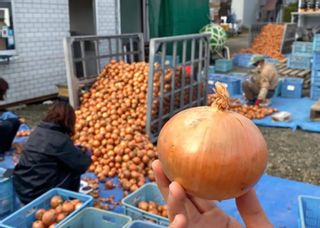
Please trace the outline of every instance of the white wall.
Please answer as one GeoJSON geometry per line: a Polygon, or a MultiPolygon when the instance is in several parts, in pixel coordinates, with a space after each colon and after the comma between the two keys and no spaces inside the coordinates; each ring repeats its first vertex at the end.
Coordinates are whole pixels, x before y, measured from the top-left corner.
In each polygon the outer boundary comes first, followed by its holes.
{"type": "Polygon", "coordinates": [[[260,0],[233,0],[232,3],[232,10],[236,13],[237,19],[242,21],[242,25],[246,27],[249,27],[257,21],[257,16],[259,12],[260,8],[260,0]]]}
{"type": "Polygon", "coordinates": [[[63,38],[68,35],[69,25],[68,0],[15,0],[13,6],[15,37],[17,55],[17,59],[12,61],[8,64],[0,64],[0,76],[6,79],[9,83],[10,87],[6,102],[9,103],[24,100],[51,94],[56,92],[55,84],[66,82],[63,48],[63,38]]]}
{"type": "Polygon", "coordinates": [[[246,0],[233,0],[232,3],[231,8],[233,13],[234,12],[235,12],[237,19],[238,20],[239,20],[243,21],[244,15],[244,1],[246,0]]]}
{"type": "MultiPolygon", "coordinates": [[[[11,103],[48,95],[57,92],[55,84],[66,83],[66,74],[64,58],[63,39],[69,35],[69,7],[68,0],[14,0],[13,8],[14,12],[15,39],[17,54],[17,59],[13,60],[8,64],[0,64],[0,76],[6,79],[10,85],[6,102],[4,103],[11,103]]],[[[116,0],[95,0],[96,3],[97,33],[99,35],[117,34],[118,30],[118,14],[116,0]]]]}
{"type": "Polygon", "coordinates": [[[257,22],[258,15],[260,10],[260,0],[244,0],[245,5],[244,8],[244,13],[243,22],[244,26],[249,27],[257,22]]]}
{"type": "Polygon", "coordinates": [[[96,9],[97,21],[96,19],[97,27],[97,35],[104,35],[117,34],[119,31],[119,27],[118,12],[119,14],[118,7],[118,1],[120,0],[96,0],[96,9]]]}

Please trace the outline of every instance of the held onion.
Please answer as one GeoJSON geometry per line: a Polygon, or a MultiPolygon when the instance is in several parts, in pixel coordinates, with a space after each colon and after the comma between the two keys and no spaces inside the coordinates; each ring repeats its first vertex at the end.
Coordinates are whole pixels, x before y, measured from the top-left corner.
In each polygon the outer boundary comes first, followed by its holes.
{"type": "Polygon", "coordinates": [[[176,115],[167,122],[161,131],[158,140],[157,149],[160,161],[162,162],[164,171],[171,181],[176,181],[184,187],[189,194],[211,200],[222,200],[241,196],[254,186],[266,169],[268,153],[266,143],[259,129],[247,118],[237,113],[228,110],[229,104],[229,95],[225,87],[221,83],[216,83],[216,92],[217,98],[211,107],[201,107],[191,108],[181,112],[176,115]]]}

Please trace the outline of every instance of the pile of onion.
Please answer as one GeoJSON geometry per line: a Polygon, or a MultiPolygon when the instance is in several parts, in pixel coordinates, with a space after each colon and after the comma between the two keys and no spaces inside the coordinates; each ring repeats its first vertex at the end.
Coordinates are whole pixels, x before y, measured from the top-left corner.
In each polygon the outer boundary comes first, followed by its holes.
{"type": "Polygon", "coordinates": [[[167,122],[161,131],[158,139],[157,150],[160,159],[165,173],[171,181],[176,181],[184,187],[189,194],[211,200],[222,200],[241,196],[256,184],[266,169],[268,155],[266,143],[261,133],[251,120],[235,112],[229,111],[229,95],[226,88],[222,84],[216,83],[216,90],[217,98],[211,106],[191,108],[183,111],[176,115],[167,122]]]}
{"type": "MultiPolygon", "coordinates": [[[[122,62],[111,61],[101,73],[89,91],[82,96],[80,109],[76,111],[77,118],[76,125],[76,134],[74,137],[75,144],[80,144],[89,148],[93,151],[92,164],[88,170],[95,173],[100,181],[106,181],[106,178],[111,177],[118,176],[121,184],[125,191],[133,191],[142,186],[145,182],[145,176],[153,182],[154,176],[151,167],[152,161],[156,159],[156,153],[154,145],[150,141],[145,132],[147,103],[147,90],[149,67],[148,63],[143,62],[130,64],[122,62]]],[[[154,92],[154,96],[159,96],[160,81],[160,75],[156,74],[154,84],[155,88],[154,92]]],[[[153,108],[153,113],[157,114],[157,102],[155,102],[153,108]]]]}
{"type": "MultiPolygon", "coordinates": [[[[144,62],[128,64],[122,61],[118,62],[112,60],[104,69],[88,92],[84,93],[81,99],[81,104],[80,109],[76,111],[77,116],[76,127],[76,134],[74,137],[75,144],[80,144],[89,148],[93,151],[93,164],[89,167],[89,171],[95,173],[100,181],[106,181],[107,178],[118,176],[122,187],[126,192],[131,192],[145,184],[145,177],[154,182],[154,176],[151,167],[152,162],[157,159],[155,146],[150,141],[145,132],[146,123],[149,64],[144,62]]],[[[174,72],[171,68],[166,69],[163,76],[164,78],[163,88],[164,92],[172,91],[171,82],[173,76],[175,79],[175,89],[179,88],[183,85],[181,75],[182,71],[182,67],[177,67],[174,72]]],[[[156,63],[153,84],[153,97],[160,97],[160,82],[162,75],[160,66],[156,63]]],[[[184,99],[185,103],[189,102],[190,92],[188,89],[182,98],[180,92],[175,93],[174,106],[180,106],[180,99],[184,99]]],[[[154,99],[152,106],[152,115],[157,117],[159,109],[159,100],[154,99]]],[[[164,104],[163,115],[170,112],[170,99],[165,97],[164,104]]],[[[184,84],[186,85],[191,83],[191,78],[188,74],[185,79],[184,84]]],[[[196,99],[197,93],[195,89],[193,95],[196,99]]]]}
{"type": "Polygon", "coordinates": [[[51,198],[50,203],[51,208],[47,210],[46,210],[42,208],[37,210],[35,214],[35,217],[36,221],[32,223],[32,228],[52,228],[66,217],[75,210],[79,209],[82,205],[81,201],[77,199],[71,200],[66,200],[64,201],[61,196],[56,195],[51,198]]]}

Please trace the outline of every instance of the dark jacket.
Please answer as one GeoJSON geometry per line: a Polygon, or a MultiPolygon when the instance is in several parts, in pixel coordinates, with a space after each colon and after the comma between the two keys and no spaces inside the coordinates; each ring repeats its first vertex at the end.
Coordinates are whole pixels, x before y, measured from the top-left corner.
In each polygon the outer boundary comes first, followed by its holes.
{"type": "Polygon", "coordinates": [[[82,152],[76,147],[74,145],[70,138],[59,125],[45,122],[41,122],[39,126],[34,130],[26,144],[19,161],[14,170],[14,174],[13,179],[16,192],[23,203],[27,203],[31,201],[54,187],[64,187],[60,184],[65,181],[71,175],[79,178],[87,169],[91,162],[90,156],[82,152]]]}

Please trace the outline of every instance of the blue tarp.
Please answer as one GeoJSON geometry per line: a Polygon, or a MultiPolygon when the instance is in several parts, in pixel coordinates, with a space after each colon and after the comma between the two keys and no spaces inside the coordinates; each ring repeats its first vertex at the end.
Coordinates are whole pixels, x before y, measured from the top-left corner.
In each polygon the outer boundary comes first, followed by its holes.
{"type": "Polygon", "coordinates": [[[300,128],[306,131],[316,132],[320,132],[320,122],[313,122],[309,119],[311,106],[316,102],[309,98],[293,99],[276,97],[272,99],[272,107],[277,109],[280,111],[287,111],[291,113],[292,117],[291,121],[287,122],[278,122],[272,120],[271,115],[265,118],[260,120],[254,120],[255,124],[262,126],[275,127],[279,127],[290,128],[295,129],[300,128]]]}
{"type": "MultiPolygon", "coordinates": [[[[256,188],[257,194],[263,207],[272,223],[276,227],[287,227],[293,228],[298,227],[298,221],[299,217],[298,208],[298,195],[305,195],[320,196],[320,187],[318,186],[308,184],[265,175],[261,179],[256,188]]],[[[264,126],[285,127],[295,129],[299,127],[305,130],[311,131],[320,132],[320,123],[313,123],[309,121],[309,116],[310,108],[315,102],[307,98],[299,99],[275,98],[274,97],[272,106],[282,111],[287,111],[292,113],[292,121],[286,123],[274,122],[270,117],[260,120],[255,120],[256,124],[264,126]]],[[[106,191],[103,183],[100,183],[100,193],[101,197],[105,197],[114,196],[116,201],[120,201],[123,197],[123,192],[119,185],[118,178],[113,178],[114,183],[118,186],[115,189],[106,191]]],[[[230,215],[241,221],[240,216],[236,208],[234,200],[228,200],[219,203],[219,206],[230,215]]],[[[12,159],[12,151],[6,154],[5,161],[0,162],[0,167],[5,168],[13,168],[14,166],[12,159]]],[[[113,210],[116,212],[123,213],[123,206],[119,206],[113,210]]],[[[21,142],[27,139],[27,137],[17,138],[16,137],[15,142],[21,142]]],[[[21,125],[20,130],[27,130],[30,128],[26,125],[21,125]]],[[[83,176],[94,178],[94,174],[90,173],[87,173],[83,176]]]]}
{"type": "MultiPolygon", "coordinates": [[[[305,183],[293,181],[267,175],[264,175],[255,188],[260,201],[268,217],[274,226],[274,227],[289,228],[293,228],[298,227],[299,214],[298,211],[298,195],[308,195],[320,197],[320,187],[305,183]]],[[[104,182],[99,184],[100,196],[105,197],[114,196],[116,201],[120,202],[123,197],[123,191],[119,186],[118,178],[113,178],[113,182],[117,187],[111,190],[105,190],[104,182]]],[[[231,216],[235,217],[238,221],[242,222],[239,214],[236,208],[234,200],[227,200],[219,203],[218,206],[231,216]]],[[[7,156],[6,161],[0,163],[0,167],[9,168],[13,167],[11,156],[7,156]]],[[[124,213],[124,210],[122,206],[117,206],[113,211],[120,213],[124,213]]],[[[95,178],[95,175],[91,173],[86,173],[83,177],[95,178]]]]}
{"type": "Polygon", "coordinates": [[[2,113],[2,115],[0,117],[1,120],[5,120],[11,118],[18,118],[14,113],[10,112],[6,112],[2,113]]]}
{"type": "MultiPolygon", "coordinates": [[[[265,175],[261,179],[255,188],[261,204],[263,207],[268,217],[271,221],[274,227],[280,228],[294,228],[299,227],[298,224],[299,217],[298,196],[301,195],[310,195],[320,197],[320,187],[313,185],[289,180],[271,176],[265,175]]],[[[219,203],[220,207],[226,211],[230,215],[234,217],[239,221],[242,221],[238,212],[236,208],[234,200],[229,200],[219,203]]]]}

